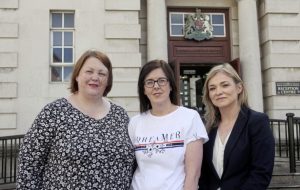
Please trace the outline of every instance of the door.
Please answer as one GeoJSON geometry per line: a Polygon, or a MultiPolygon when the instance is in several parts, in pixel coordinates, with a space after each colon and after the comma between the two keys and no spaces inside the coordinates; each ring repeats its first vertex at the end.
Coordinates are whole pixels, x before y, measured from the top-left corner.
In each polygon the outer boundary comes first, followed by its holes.
{"type": "MultiPolygon", "coordinates": [[[[224,63],[230,63],[240,73],[239,63],[238,59],[231,62],[231,50],[229,8],[199,7],[171,7],[167,9],[168,17],[168,56],[169,60],[174,60],[170,64],[174,71],[177,85],[179,90],[178,95],[179,104],[197,110],[202,116],[204,113],[204,107],[202,99],[203,97],[203,86],[206,79],[206,75],[213,66],[224,63]],[[210,18],[210,23],[213,28],[213,38],[198,41],[194,39],[186,38],[187,31],[186,30],[191,23],[187,22],[191,15],[195,18],[199,12],[203,13],[210,18]]],[[[198,28],[201,27],[201,22],[197,22],[196,18],[194,29],[192,32],[198,28]]]]}
{"type": "MultiPolygon", "coordinates": [[[[177,60],[170,62],[171,68],[173,69],[175,76],[177,86],[179,90],[177,95],[179,100],[178,104],[190,108],[195,109],[199,114],[203,116],[205,112],[205,107],[203,103],[203,89],[207,74],[211,68],[222,63],[181,63],[177,60]]],[[[240,74],[240,63],[238,58],[228,63],[240,74]]]]}

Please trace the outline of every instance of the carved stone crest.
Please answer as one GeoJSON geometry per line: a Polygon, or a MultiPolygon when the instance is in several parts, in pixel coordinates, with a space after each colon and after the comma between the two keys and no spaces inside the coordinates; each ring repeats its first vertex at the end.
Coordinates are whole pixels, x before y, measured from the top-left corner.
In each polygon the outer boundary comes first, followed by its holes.
{"type": "Polygon", "coordinates": [[[188,39],[193,39],[199,41],[206,39],[210,39],[213,38],[213,28],[211,24],[210,23],[210,16],[207,14],[203,14],[200,9],[197,9],[195,14],[190,14],[185,16],[185,20],[184,37],[188,39]]]}

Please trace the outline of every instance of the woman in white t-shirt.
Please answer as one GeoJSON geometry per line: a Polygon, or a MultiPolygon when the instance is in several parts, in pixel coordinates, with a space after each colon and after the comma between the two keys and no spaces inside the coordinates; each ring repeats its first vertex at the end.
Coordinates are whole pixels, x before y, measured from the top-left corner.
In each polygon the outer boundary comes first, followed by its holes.
{"type": "Polygon", "coordinates": [[[135,149],[135,153],[137,161],[137,168],[134,174],[131,186],[131,190],[196,190],[198,187],[198,180],[200,176],[202,157],[203,144],[208,140],[206,130],[200,117],[196,111],[177,105],[177,88],[173,72],[169,65],[163,60],[153,60],[144,65],[140,72],[138,83],[138,91],[140,103],[140,114],[133,117],[130,122],[129,127],[129,134],[135,149]]]}

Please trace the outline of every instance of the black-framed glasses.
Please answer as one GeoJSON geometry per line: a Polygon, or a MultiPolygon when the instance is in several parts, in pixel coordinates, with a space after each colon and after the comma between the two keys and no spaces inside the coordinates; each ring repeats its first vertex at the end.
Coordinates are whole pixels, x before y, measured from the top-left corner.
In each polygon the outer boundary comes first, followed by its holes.
{"type": "Polygon", "coordinates": [[[160,86],[165,86],[168,82],[169,80],[166,78],[158,78],[157,80],[149,79],[144,82],[145,87],[152,88],[155,86],[155,82],[156,83],[160,86]]]}

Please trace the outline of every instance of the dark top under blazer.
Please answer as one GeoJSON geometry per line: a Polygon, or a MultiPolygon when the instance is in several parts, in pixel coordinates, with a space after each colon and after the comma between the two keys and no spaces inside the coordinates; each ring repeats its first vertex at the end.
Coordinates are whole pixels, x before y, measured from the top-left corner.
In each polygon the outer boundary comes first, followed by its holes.
{"type": "Polygon", "coordinates": [[[274,163],[275,144],[273,135],[269,126],[269,119],[266,114],[254,111],[246,107],[242,107],[226,145],[224,153],[223,173],[220,179],[215,169],[212,161],[213,159],[213,149],[217,131],[217,127],[214,127],[209,133],[209,142],[205,143],[204,146],[202,169],[201,177],[199,181],[199,190],[217,190],[220,186],[222,190],[266,190],[271,180],[274,163]]]}

